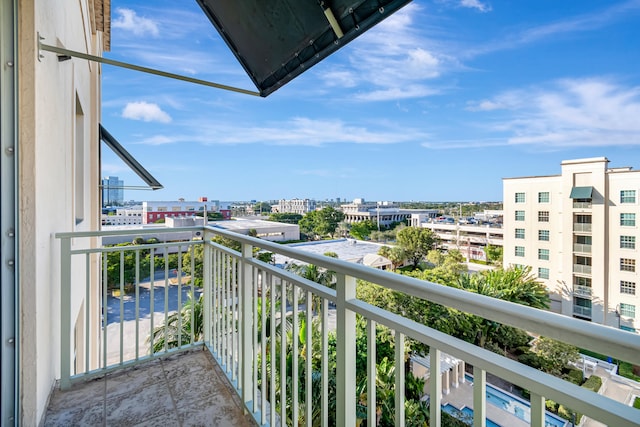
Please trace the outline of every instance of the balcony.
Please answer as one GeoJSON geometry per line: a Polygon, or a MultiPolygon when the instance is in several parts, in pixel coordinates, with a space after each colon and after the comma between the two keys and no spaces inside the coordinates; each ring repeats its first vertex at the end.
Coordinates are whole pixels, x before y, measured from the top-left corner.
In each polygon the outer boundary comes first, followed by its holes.
{"type": "Polygon", "coordinates": [[[573,208],[576,209],[591,209],[592,207],[592,202],[590,201],[574,201],[573,204],[573,208]]]}
{"type": "Polygon", "coordinates": [[[573,231],[576,232],[591,233],[592,231],[592,224],[590,223],[574,223],[573,226],[573,231]]]}
{"type": "Polygon", "coordinates": [[[590,265],[574,264],[573,267],[573,272],[575,273],[587,275],[591,275],[592,273],[592,266],[590,265]]]}
{"type": "Polygon", "coordinates": [[[573,251],[577,253],[583,253],[590,254],[592,251],[592,245],[590,244],[586,244],[574,243],[573,246],[573,251]]]}
{"type": "MultiPolygon", "coordinates": [[[[388,272],[209,227],[165,229],[175,234],[173,241],[109,247],[95,245],[102,237],[123,234],[147,237],[157,230],[58,233],[61,246],[61,344],[59,389],[53,395],[45,424],[54,426],[59,401],[71,402],[65,413],[80,417],[87,415],[86,397],[96,395],[95,407],[107,421],[120,411],[131,418],[158,410],[157,398],[172,397],[166,419],[212,419],[211,405],[188,404],[174,397],[181,395],[192,402],[215,401],[236,424],[248,425],[242,409],[259,425],[280,425],[280,420],[295,420],[298,425],[328,425],[331,418],[339,426],[354,426],[360,418],[369,426],[376,426],[376,364],[375,325],[380,324],[392,329],[395,366],[405,366],[405,342],[408,338],[429,346],[430,367],[440,373],[443,352],[473,366],[473,385],[465,384],[464,375],[433,375],[428,384],[430,426],[442,426],[444,396],[460,377],[467,391],[465,404],[474,410],[474,425],[481,425],[497,409],[487,402],[487,373],[531,391],[529,425],[545,426],[545,399],[551,399],[610,426],[634,426],[638,422],[636,409],[448,335],[356,298],[359,279],[405,294],[414,296],[640,365],[640,336],[595,324],[388,272]],[[258,259],[254,247],[336,272],[336,290],[325,287],[258,259]],[[356,315],[366,322],[367,366],[356,366],[356,315]],[[122,398],[125,389],[153,389],[157,399],[122,398]],[[335,331],[335,374],[329,364],[329,331],[335,331]],[[236,242],[238,251],[211,241],[217,235],[236,242]],[[172,316],[187,300],[193,308],[182,316],[172,316]],[[108,403],[119,399],[130,402],[117,411],[108,403]],[[356,384],[356,371],[365,374],[366,384],[356,384]],[[133,272],[123,268],[125,258],[136,264],[133,272]],[[195,304],[186,294],[202,295],[201,305],[195,304]],[[202,270],[198,272],[194,259],[202,255],[202,270]],[[148,335],[158,329],[167,340],[148,335]],[[335,407],[328,399],[335,390],[335,407]],[[171,349],[169,338],[180,345],[171,349]],[[304,326],[317,323],[317,329],[304,326]]],[[[395,425],[405,425],[404,369],[395,370],[395,425]]],[[[501,425],[519,425],[505,412],[498,421],[501,425]]],[[[144,422],[162,421],[142,418],[144,422]]]]}
{"type": "Polygon", "coordinates": [[[573,288],[573,294],[576,296],[584,298],[591,298],[592,296],[592,289],[590,286],[578,285],[574,285],[573,288]]]}
{"type": "Polygon", "coordinates": [[[588,307],[575,305],[573,307],[573,313],[574,315],[590,319],[592,314],[592,307],[588,307]]]}

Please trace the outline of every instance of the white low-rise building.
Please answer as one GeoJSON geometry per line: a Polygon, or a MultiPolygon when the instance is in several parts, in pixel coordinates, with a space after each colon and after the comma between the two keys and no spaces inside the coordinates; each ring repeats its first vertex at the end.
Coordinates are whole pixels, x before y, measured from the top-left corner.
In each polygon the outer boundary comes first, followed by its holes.
{"type": "Polygon", "coordinates": [[[434,209],[400,209],[396,203],[387,201],[379,202],[367,202],[362,198],[356,198],[352,203],[341,205],[341,209],[345,216],[344,221],[347,223],[355,223],[369,220],[377,224],[382,227],[385,227],[398,222],[406,223],[414,214],[421,214],[428,218],[435,218],[438,214],[438,210],[434,209]]]}
{"type": "Polygon", "coordinates": [[[271,209],[273,213],[293,213],[303,215],[309,212],[316,210],[316,201],[311,199],[289,199],[291,200],[280,199],[277,205],[273,205],[271,209]]]}

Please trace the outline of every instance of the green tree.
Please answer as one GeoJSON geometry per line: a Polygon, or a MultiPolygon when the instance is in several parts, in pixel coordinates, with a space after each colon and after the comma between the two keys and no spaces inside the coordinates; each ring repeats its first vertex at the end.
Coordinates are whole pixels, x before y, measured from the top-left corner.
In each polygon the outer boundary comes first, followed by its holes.
{"type": "Polygon", "coordinates": [[[285,223],[294,224],[298,224],[300,220],[303,216],[301,214],[293,213],[273,213],[269,215],[268,221],[271,221],[285,223]]]}
{"type": "Polygon", "coordinates": [[[267,215],[271,214],[271,204],[270,204],[266,202],[259,202],[254,205],[253,210],[255,215],[267,215]]]}
{"type": "Polygon", "coordinates": [[[414,269],[418,268],[419,264],[430,250],[432,250],[437,242],[437,236],[430,230],[426,228],[416,227],[406,227],[397,232],[396,238],[397,244],[405,251],[407,258],[413,265],[414,269]]]}
{"type": "Polygon", "coordinates": [[[358,222],[352,224],[349,233],[355,238],[361,240],[365,240],[370,236],[371,232],[377,230],[377,225],[373,221],[369,220],[366,220],[358,222]]]}
{"type": "Polygon", "coordinates": [[[204,308],[202,295],[196,300],[193,294],[189,292],[188,300],[184,305],[181,310],[169,316],[167,323],[155,327],[147,341],[151,343],[151,349],[152,354],[165,350],[178,347],[202,340],[204,331],[203,320],[204,319],[203,312],[204,308]]]}
{"type": "Polygon", "coordinates": [[[399,266],[403,264],[406,259],[406,254],[402,248],[396,246],[392,247],[387,246],[383,246],[378,250],[377,254],[382,256],[388,259],[392,264],[392,270],[396,270],[399,266]]]}
{"type": "Polygon", "coordinates": [[[503,256],[503,247],[501,246],[487,245],[485,249],[486,256],[488,261],[494,264],[502,264],[503,256]]]}
{"type": "Polygon", "coordinates": [[[541,362],[541,368],[546,372],[558,376],[562,375],[562,370],[566,368],[569,362],[576,362],[580,357],[578,347],[545,337],[540,337],[533,343],[533,351],[539,358],[541,362]]]}
{"type": "Polygon", "coordinates": [[[344,220],[344,214],[331,207],[327,206],[321,210],[307,213],[299,222],[300,229],[303,233],[317,237],[323,237],[329,235],[333,235],[337,228],[339,223],[344,220]]]}

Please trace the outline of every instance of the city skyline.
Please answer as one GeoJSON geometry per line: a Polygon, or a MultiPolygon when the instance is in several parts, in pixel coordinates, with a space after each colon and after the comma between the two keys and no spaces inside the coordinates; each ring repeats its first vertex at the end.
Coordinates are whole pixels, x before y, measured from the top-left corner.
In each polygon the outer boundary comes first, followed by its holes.
{"type": "MultiPolygon", "coordinates": [[[[640,167],[640,81],[637,19],[640,14],[640,1],[592,1],[564,4],[548,1],[513,5],[475,0],[415,1],[367,33],[264,99],[103,66],[103,124],[166,188],[152,193],[125,190],[125,200],[195,200],[202,195],[221,200],[269,200],[300,198],[326,199],[363,197],[368,200],[502,201],[502,177],[560,174],[561,160],[606,156],[614,167],[640,167]]],[[[173,9],[173,3],[114,0],[111,50],[107,57],[251,90],[255,89],[245,72],[198,7],[173,9]]],[[[103,176],[116,175],[132,186],[141,182],[113,155],[103,148],[103,176]]]]}

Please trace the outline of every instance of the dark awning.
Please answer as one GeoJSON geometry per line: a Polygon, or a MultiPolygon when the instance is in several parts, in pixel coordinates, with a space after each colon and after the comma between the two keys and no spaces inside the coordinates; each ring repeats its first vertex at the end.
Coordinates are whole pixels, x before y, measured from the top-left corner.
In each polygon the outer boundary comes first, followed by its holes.
{"type": "Polygon", "coordinates": [[[593,188],[592,186],[588,186],[586,187],[573,187],[570,194],[570,198],[573,199],[591,199],[592,197],[593,188]]]}
{"type": "Polygon", "coordinates": [[[126,149],[100,124],[99,129],[100,140],[104,142],[108,146],[152,189],[155,190],[162,189],[163,185],[158,182],[126,149]]]}
{"type": "Polygon", "coordinates": [[[322,60],[408,3],[411,0],[279,0],[275,1],[255,0],[197,0],[207,16],[238,59],[260,92],[261,96],[266,96],[322,60]]]}

